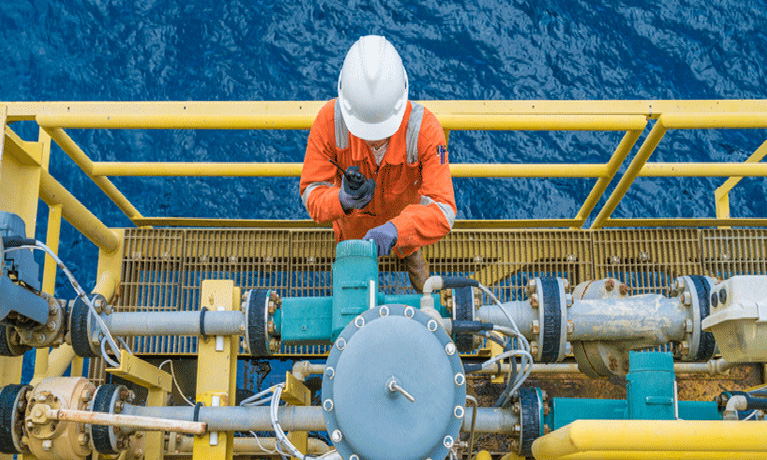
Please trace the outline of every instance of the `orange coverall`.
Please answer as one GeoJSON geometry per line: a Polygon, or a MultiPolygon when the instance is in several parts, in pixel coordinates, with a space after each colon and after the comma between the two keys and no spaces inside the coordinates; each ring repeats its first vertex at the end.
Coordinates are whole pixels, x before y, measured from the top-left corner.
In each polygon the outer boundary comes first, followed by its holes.
{"type": "Polygon", "coordinates": [[[407,162],[406,147],[406,133],[412,106],[409,101],[399,129],[389,140],[386,152],[379,167],[365,141],[349,133],[349,147],[341,150],[336,147],[334,117],[335,99],[328,102],[319,112],[310,131],[300,183],[300,192],[311,218],[319,223],[332,222],[336,240],[362,239],[368,230],[390,221],[397,227],[397,242],[392,252],[402,258],[414,252],[420,247],[435,243],[451,231],[456,211],[453,187],[449,169],[444,131],[434,115],[424,108],[417,145],[418,157],[414,163],[407,162]],[[328,159],[334,159],[344,170],[355,164],[366,177],[375,179],[376,186],[373,198],[365,208],[345,213],[339,201],[342,174],[328,159]],[[304,196],[309,186],[309,195],[304,196]]]}

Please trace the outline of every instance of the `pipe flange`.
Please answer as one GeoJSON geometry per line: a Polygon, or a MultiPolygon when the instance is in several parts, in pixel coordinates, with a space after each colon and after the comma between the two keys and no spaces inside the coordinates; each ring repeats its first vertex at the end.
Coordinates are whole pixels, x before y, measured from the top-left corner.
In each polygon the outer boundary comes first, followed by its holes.
{"type": "Polygon", "coordinates": [[[525,457],[532,456],[532,443],[545,432],[543,424],[544,416],[543,409],[544,405],[542,395],[540,388],[534,387],[521,387],[519,390],[519,397],[516,403],[518,405],[520,417],[519,446],[518,454],[525,457]]]}
{"type": "Polygon", "coordinates": [[[566,328],[562,328],[562,323],[566,324],[566,317],[567,311],[564,284],[558,277],[541,277],[536,279],[536,284],[539,302],[539,321],[540,327],[538,352],[534,359],[540,362],[557,362],[564,358],[567,338],[566,328]]]}
{"type": "Polygon", "coordinates": [[[0,453],[9,454],[21,454],[29,451],[22,442],[24,422],[24,417],[27,404],[26,394],[33,388],[27,385],[18,385],[17,384],[4,386],[0,392],[0,453]]]}
{"type": "MultiPolygon", "coordinates": [[[[454,321],[474,321],[475,317],[475,306],[474,301],[475,297],[474,293],[475,289],[469,286],[454,289],[452,297],[453,301],[453,310],[452,315],[454,321]]],[[[454,333],[454,340],[457,350],[462,353],[467,353],[473,351],[474,347],[474,336],[470,333],[454,333]]]]}
{"type": "Polygon", "coordinates": [[[270,309],[275,309],[275,301],[271,300],[273,291],[261,289],[252,289],[245,293],[244,305],[247,322],[246,334],[245,340],[248,346],[250,356],[255,357],[266,357],[272,354],[270,347],[270,334],[268,328],[269,317],[271,316],[270,309]]]}
{"type": "Polygon", "coordinates": [[[697,275],[684,277],[686,289],[685,294],[690,296],[690,308],[693,319],[693,330],[688,344],[687,353],[684,353],[684,346],[681,355],[681,359],[689,361],[706,361],[712,359],[716,349],[716,343],[713,333],[702,330],[702,322],[710,313],[710,294],[715,282],[713,278],[697,275]]]}
{"type": "Polygon", "coordinates": [[[59,345],[64,342],[67,317],[66,311],[54,297],[43,292],[39,295],[48,302],[48,317],[46,322],[32,329],[25,330],[22,334],[22,339],[25,344],[33,348],[54,347],[59,345]]]}
{"type": "Polygon", "coordinates": [[[8,325],[0,325],[0,356],[6,356],[10,357],[23,355],[27,351],[31,349],[31,347],[21,343],[21,338],[15,327],[8,325]]]}
{"type": "Polygon", "coordinates": [[[367,310],[361,314],[365,322],[360,328],[352,322],[342,331],[328,356],[322,387],[323,414],[327,430],[339,454],[346,459],[357,457],[368,460],[444,459],[457,439],[463,419],[466,400],[466,376],[458,353],[450,352],[452,342],[448,334],[428,315],[419,310],[409,310],[405,305],[387,305],[367,310]]]}
{"type": "Polygon", "coordinates": [[[74,302],[69,317],[69,330],[70,342],[76,355],[80,357],[87,358],[95,357],[99,355],[99,337],[92,337],[91,321],[92,315],[88,306],[78,297],[74,302]]]}
{"type": "MultiPolygon", "coordinates": [[[[94,425],[90,426],[91,437],[94,449],[101,454],[113,455],[119,453],[123,448],[124,437],[119,428],[105,425],[94,425]]],[[[115,414],[118,401],[123,400],[129,393],[125,386],[109,384],[99,386],[94,394],[91,409],[94,412],[99,412],[111,414],[115,414]]]]}

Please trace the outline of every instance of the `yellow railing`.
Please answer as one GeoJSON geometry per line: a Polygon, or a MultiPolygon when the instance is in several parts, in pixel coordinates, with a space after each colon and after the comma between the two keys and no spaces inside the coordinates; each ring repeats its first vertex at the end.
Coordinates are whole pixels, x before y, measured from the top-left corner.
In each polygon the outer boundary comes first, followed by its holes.
{"type": "MultiPolygon", "coordinates": [[[[448,135],[454,130],[624,131],[624,135],[606,164],[451,164],[453,177],[548,177],[597,178],[596,183],[573,219],[543,219],[488,221],[459,221],[456,227],[507,228],[534,227],[579,227],[583,226],[648,125],[653,124],[647,136],[592,223],[590,228],[648,226],[767,226],[767,218],[730,218],[728,193],[742,177],[767,176],[767,164],[758,162],[767,154],[767,141],[744,163],[648,163],[649,158],[670,129],[767,128],[767,100],[726,101],[423,101],[424,105],[434,112],[448,135]],[[728,177],[714,193],[717,217],[686,219],[671,217],[631,219],[614,219],[610,217],[637,177],[690,177],[728,177]]],[[[243,176],[300,177],[301,163],[95,162],[66,134],[65,129],[308,129],[323,102],[313,101],[270,102],[0,102],[0,121],[8,125],[21,120],[35,120],[41,128],[41,138],[50,136],[125,214],[136,226],[232,226],[236,227],[315,226],[313,222],[304,220],[291,222],[143,216],[107,177],[114,176],[243,176]]],[[[39,179],[40,197],[50,205],[62,205],[62,216],[101,248],[110,251],[118,245],[115,235],[43,169],[39,179]]],[[[3,142],[27,156],[30,164],[42,163],[24,150],[34,143],[24,142],[6,125],[3,142]]]]}

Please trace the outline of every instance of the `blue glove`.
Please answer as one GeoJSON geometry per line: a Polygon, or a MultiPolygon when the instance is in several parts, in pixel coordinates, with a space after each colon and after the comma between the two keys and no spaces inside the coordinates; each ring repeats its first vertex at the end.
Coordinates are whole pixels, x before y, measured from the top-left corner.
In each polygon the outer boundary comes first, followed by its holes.
{"type": "Polygon", "coordinates": [[[342,176],[342,184],[339,193],[339,200],[344,211],[347,215],[353,209],[363,209],[372,200],[375,189],[375,181],[372,179],[366,179],[364,175],[360,173],[358,166],[350,166],[342,176]]]}
{"type": "Polygon", "coordinates": [[[390,254],[397,241],[398,232],[396,226],[391,222],[389,221],[384,224],[369,230],[363,238],[363,240],[374,241],[378,248],[378,256],[385,256],[390,254]]]}

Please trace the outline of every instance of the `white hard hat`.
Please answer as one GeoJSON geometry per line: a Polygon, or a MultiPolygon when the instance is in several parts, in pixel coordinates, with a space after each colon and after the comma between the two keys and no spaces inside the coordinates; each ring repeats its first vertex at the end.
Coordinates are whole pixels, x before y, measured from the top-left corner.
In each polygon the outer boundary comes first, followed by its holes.
{"type": "Polygon", "coordinates": [[[371,35],[362,37],[354,43],[346,56],[338,80],[338,102],[346,126],[352,134],[362,139],[371,141],[382,140],[394,134],[399,127],[406,109],[408,96],[408,80],[401,58],[392,44],[382,36],[371,35]]]}

